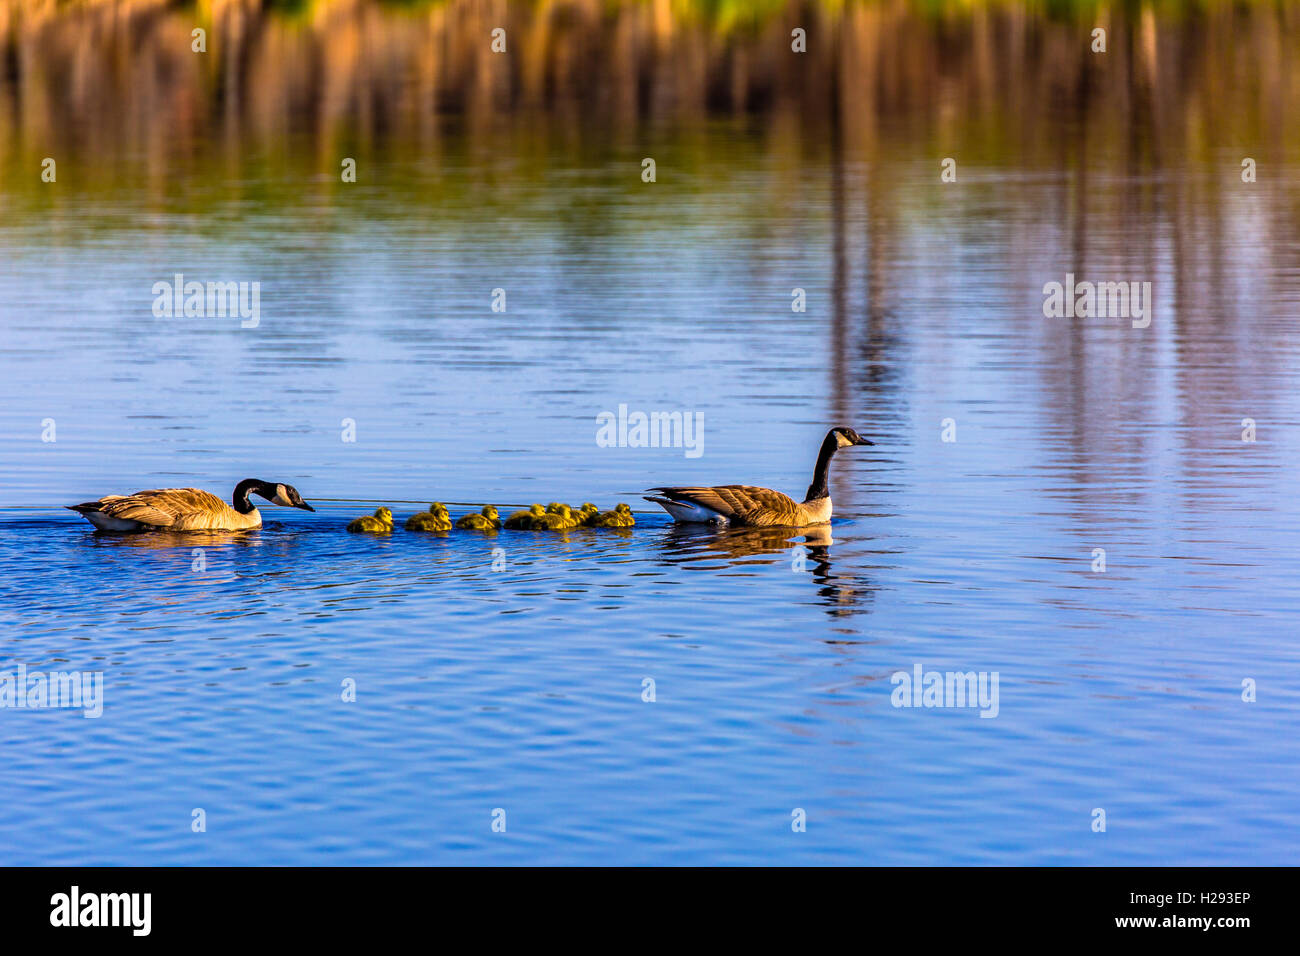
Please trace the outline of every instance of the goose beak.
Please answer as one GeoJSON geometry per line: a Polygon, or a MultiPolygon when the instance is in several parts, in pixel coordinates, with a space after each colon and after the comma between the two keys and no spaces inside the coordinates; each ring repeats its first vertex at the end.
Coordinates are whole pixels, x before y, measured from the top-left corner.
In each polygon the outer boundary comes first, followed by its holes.
{"type": "Polygon", "coordinates": [[[873,446],[876,444],[868,439],[862,438],[860,435],[857,440],[852,444],[857,445],[873,446]]]}
{"type": "Polygon", "coordinates": [[[294,506],[300,509],[315,513],[315,509],[310,505],[304,501],[294,506]]]}

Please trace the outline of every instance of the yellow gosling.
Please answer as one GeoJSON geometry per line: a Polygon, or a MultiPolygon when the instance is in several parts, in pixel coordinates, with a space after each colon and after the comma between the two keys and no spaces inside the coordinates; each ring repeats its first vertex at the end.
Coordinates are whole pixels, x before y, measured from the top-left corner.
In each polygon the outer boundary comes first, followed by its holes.
{"type": "Polygon", "coordinates": [[[430,505],[429,511],[416,514],[407,519],[405,526],[406,530],[410,531],[433,532],[444,532],[452,530],[452,523],[445,505],[439,502],[435,502],[430,505]]]}
{"type": "Polygon", "coordinates": [[[635,526],[635,520],[630,508],[626,503],[619,503],[613,511],[602,513],[591,523],[593,527],[612,528],[623,528],[635,526]]]}
{"type": "Polygon", "coordinates": [[[517,511],[511,514],[504,522],[504,528],[518,530],[527,530],[532,528],[534,520],[543,517],[546,512],[541,504],[535,503],[526,511],[517,511]]]}
{"type": "Polygon", "coordinates": [[[486,531],[499,529],[501,525],[497,509],[492,505],[485,505],[480,514],[471,514],[464,516],[456,522],[455,528],[480,531],[486,531]]]}
{"type": "Polygon", "coordinates": [[[374,516],[366,516],[355,519],[347,525],[346,531],[356,533],[391,533],[394,527],[392,514],[389,508],[381,507],[375,511],[374,516]]]}
{"type": "Polygon", "coordinates": [[[533,526],[534,530],[544,530],[559,531],[570,530],[579,526],[568,505],[560,503],[554,503],[556,509],[548,512],[534,521],[533,526]]]}

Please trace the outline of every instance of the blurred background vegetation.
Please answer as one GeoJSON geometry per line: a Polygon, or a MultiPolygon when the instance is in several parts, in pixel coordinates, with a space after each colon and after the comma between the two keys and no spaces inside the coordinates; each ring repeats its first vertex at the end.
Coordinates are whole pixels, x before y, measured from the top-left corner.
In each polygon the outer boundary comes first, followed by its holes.
{"type": "Polygon", "coordinates": [[[1022,165],[1055,165],[1090,141],[1090,152],[1131,166],[1202,157],[1218,146],[1251,143],[1294,159],[1300,128],[1294,121],[1300,85],[1300,3],[1187,2],[802,0],[204,0],[193,4],[146,0],[0,0],[0,163],[11,172],[47,155],[95,155],[105,176],[118,156],[143,155],[157,172],[215,150],[313,151],[332,169],[340,154],[363,156],[374,150],[427,149],[450,120],[474,138],[529,125],[538,136],[637,143],[649,128],[683,131],[716,116],[751,118],[775,147],[788,140],[803,150],[839,149],[869,155],[901,129],[909,142],[1022,165]],[[1099,25],[1108,31],[1105,57],[1091,51],[1090,32],[1099,25]],[[507,30],[508,53],[491,52],[491,30],[507,30]],[[807,53],[791,52],[791,31],[806,30],[807,53]],[[205,29],[207,53],[191,52],[191,33],[205,29]]]}

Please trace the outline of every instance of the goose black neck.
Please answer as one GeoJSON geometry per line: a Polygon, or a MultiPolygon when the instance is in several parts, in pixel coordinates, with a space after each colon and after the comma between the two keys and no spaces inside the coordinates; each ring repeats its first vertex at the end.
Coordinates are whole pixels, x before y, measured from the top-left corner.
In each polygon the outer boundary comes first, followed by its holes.
{"type": "Polygon", "coordinates": [[[232,499],[235,510],[241,514],[247,514],[256,509],[249,499],[249,493],[255,492],[264,497],[270,498],[275,493],[273,488],[265,481],[250,478],[242,481],[235,488],[232,499]]]}
{"type": "Polygon", "coordinates": [[[821,446],[815,467],[812,482],[808,489],[805,500],[810,501],[829,496],[828,481],[829,464],[832,456],[838,448],[838,442],[834,432],[828,433],[821,446]]]}

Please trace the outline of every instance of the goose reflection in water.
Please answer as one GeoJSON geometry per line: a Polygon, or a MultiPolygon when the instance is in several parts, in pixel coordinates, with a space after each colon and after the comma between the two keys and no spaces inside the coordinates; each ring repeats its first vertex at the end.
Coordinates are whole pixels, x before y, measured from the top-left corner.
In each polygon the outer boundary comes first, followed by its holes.
{"type": "Polygon", "coordinates": [[[214,531],[159,531],[142,534],[127,535],[118,533],[95,531],[88,538],[99,546],[140,549],[161,551],[190,548],[215,548],[229,545],[262,546],[266,543],[255,534],[214,531]]]}
{"type": "Polygon", "coordinates": [[[701,570],[716,570],[720,567],[740,567],[757,564],[766,565],[789,562],[792,571],[808,573],[831,616],[841,616],[870,610],[862,605],[871,601],[875,591],[863,575],[845,576],[833,572],[830,547],[835,543],[830,524],[801,528],[716,528],[712,526],[675,524],[668,527],[660,539],[660,547],[679,566],[701,570]],[[721,565],[714,559],[719,557],[726,561],[721,565]]]}

